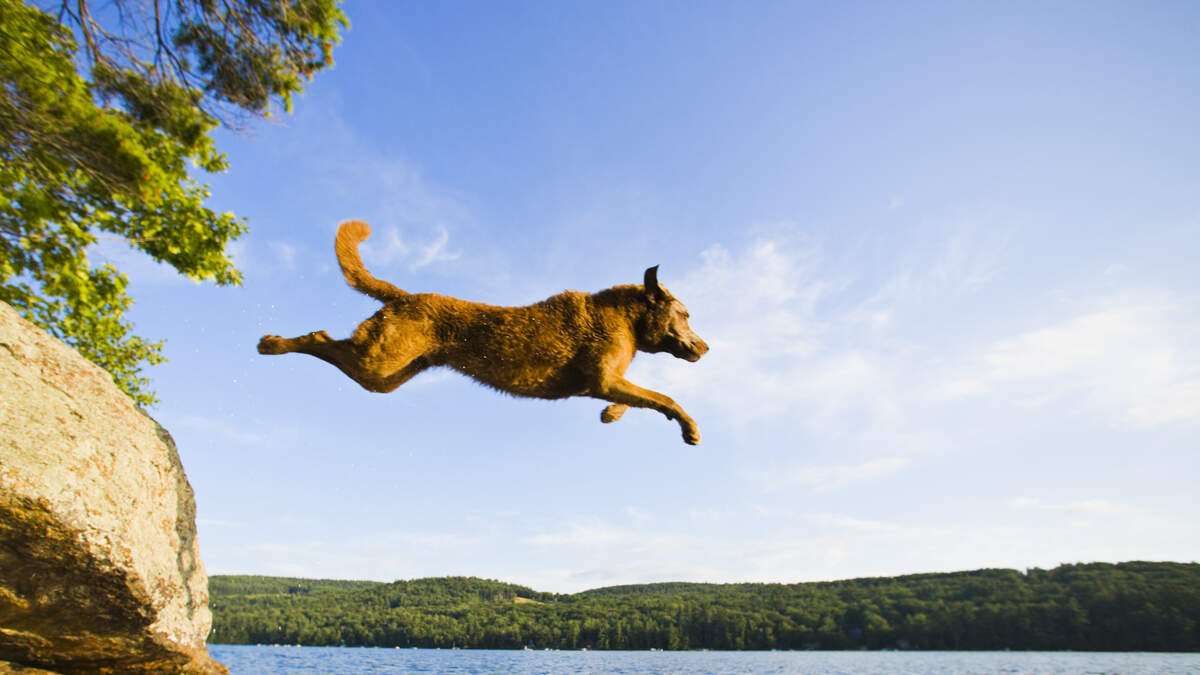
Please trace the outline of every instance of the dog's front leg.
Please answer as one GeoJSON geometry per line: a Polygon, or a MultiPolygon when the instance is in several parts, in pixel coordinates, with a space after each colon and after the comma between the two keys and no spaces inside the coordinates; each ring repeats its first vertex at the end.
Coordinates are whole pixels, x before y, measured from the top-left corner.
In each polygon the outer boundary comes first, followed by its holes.
{"type": "Polygon", "coordinates": [[[620,419],[624,414],[628,410],[629,406],[624,404],[611,404],[602,410],[601,415],[601,419],[602,423],[611,423],[620,419]]]}
{"type": "MultiPolygon", "coordinates": [[[[696,446],[700,441],[700,433],[694,420],[671,398],[657,392],[640,387],[621,377],[604,383],[594,396],[611,402],[618,405],[606,408],[604,413],[621,413],[625,411],[616,406],[632,406],[657,410],[668,418],[679,422],[685,443],[696,446]]],[[[612,415],[612,420],[605,420],[602,413],[602,421],[615,421],[621,414],[612,415]]]]}

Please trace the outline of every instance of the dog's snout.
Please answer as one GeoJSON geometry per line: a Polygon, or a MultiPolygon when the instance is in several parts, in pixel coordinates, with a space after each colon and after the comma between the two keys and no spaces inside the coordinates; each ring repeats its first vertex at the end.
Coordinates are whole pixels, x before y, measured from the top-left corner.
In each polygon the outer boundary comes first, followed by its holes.
{"type": "Polygon", "coordinates": [[[693,334],[693,339],[687,341],[686,345],[688,352],[686,360],[693,362],[698,361],[709,349],[706,342],[693,334]]]}

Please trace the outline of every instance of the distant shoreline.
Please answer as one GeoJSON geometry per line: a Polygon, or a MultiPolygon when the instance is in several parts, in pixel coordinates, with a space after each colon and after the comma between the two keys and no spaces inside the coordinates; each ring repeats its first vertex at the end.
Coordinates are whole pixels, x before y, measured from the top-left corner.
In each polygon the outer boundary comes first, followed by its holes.
{"type": "Polygon", "coordinates": [[[1130,562],[1063,565],[1050,570],[982,570],[791,584],[748,583],[716,584],[679,582],[607,587],[571,594],[547,593],[512,584],[467,577],[430,578],[390,583],[215,574],[209,581],[215,627],[209,644],[261,644],[411,648],[718,651],[885,650],[1200,652],[1200,563],[1130,562]]]}

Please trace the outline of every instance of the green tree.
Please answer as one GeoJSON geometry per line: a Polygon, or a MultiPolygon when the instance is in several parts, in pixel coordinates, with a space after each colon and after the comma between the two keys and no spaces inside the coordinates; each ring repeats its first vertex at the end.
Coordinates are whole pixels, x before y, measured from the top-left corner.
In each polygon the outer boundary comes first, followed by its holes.
{"type": "Polygon", "coordinates": [[[113,375],[116,384],[142,405],[156,402],[140,368],[162,362],[162,344],[137,336],[124,314],[132,304],[125,275],[110,265],[92,266],[87,250],[102,238],[121,241],[195,280],[213,280],[219,285],[240,284],[241,276],[225,253],[226,245],[246,231],[245,223],[230,213],[217,213],[203,206],[209,191],[188,174],[191,167],[218,173],[227,167],[209,135],[219,124],[238,126],[250,118],[269,116],[278,101],[287,111],[306,78],[332,63],[331,51],[347,21],[336,0],[153,0],[116,0],[94,13],[85,0],[66,1],[46,11],[17,0],[0,0],[0,277],[0,298],[113,375]]]}
{"type": "Polygon", "coordinates": [[[1100,563],[1020,574],[1009,569],[803,584],[659,584],[606,588],[570,595],[547,594],[501,582],[461,577],[384,583],[227,576],[210,576],[215,643],[273,642],[295,639],[314,644],[371,644],[389,646],[519,648],[523,646],[613,649],[732,649],[797,648],[1060,649],[1200,651],[1200,563],[1135,563],[1112,565],[1100,563]],[[311,637],[278,637],[278,631],[312,626],[311,637]],[[539,603],[514,603],[516,598],[542,598],[539,603]]]}

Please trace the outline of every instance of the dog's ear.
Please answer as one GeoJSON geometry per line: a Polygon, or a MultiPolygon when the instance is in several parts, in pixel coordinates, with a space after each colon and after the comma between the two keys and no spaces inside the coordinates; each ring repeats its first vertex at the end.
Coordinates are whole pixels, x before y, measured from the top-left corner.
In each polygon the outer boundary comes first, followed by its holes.
{"type": "Polygon", "coordinates": [[[659,284],[657,278],[658,264],[647,269],[644,274],[644,286],[647,297],[652,301],[657,302],[665,297],[665,292],[659,284]]]}

